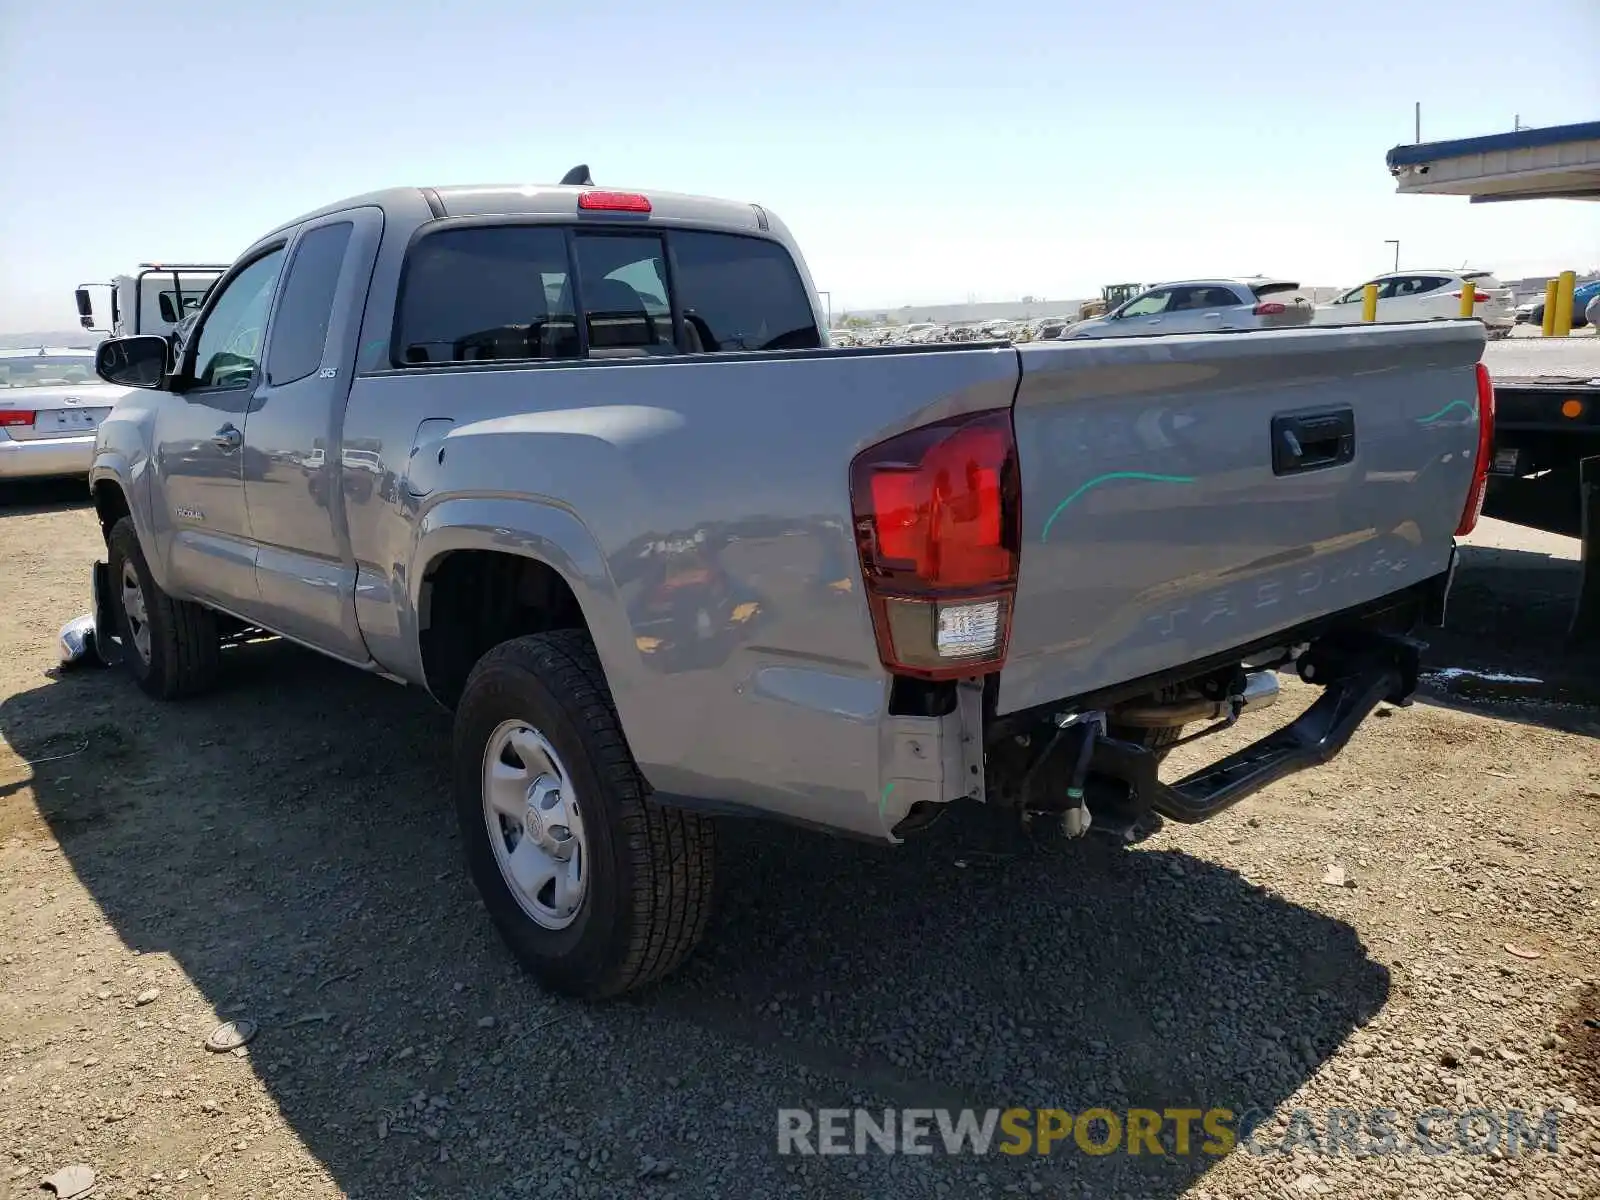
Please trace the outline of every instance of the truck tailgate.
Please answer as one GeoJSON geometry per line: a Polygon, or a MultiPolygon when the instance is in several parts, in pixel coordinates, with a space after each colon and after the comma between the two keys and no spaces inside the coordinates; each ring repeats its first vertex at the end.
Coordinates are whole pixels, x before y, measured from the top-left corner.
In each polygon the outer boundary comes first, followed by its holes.
{"type": "Polygon", "coordinates": [[[999,689],[998,712],[1014,712],[1168,670],[1383,596],[1447,570],[1456,528],[1471,485],[1478,427],[1475,368],[1486,339],[1476,320],[1037,344],[1019,348],[1023,371],[1014,409],[1022,497],[1022,544],[1010,646],[999,689]]]}

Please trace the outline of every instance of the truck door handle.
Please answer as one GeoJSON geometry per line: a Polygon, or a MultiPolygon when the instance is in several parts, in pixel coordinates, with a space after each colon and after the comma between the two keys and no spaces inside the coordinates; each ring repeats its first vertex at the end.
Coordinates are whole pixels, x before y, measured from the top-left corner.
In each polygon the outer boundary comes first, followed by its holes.
{"type": "Polygon", "coordinates": [[[1355,453],[1355,426],[1353,409],[1347,407],[1318,413],[1281,414],[1272,418],[1271,427],[1273,472],[1280,476],[1337,466],[1353,461],[1355,453]]]}
{"type": "Polygon", "coordinates": [[[237,450],[242,444],[243,437],[241,432],[230,423],[223,426],[211,439],[214,445],[225,451],[237,450]]]}

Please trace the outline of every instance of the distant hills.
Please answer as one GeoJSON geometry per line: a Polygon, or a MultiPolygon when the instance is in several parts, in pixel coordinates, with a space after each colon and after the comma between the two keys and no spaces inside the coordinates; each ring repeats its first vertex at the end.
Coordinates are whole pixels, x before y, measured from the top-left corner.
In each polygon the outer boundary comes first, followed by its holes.
{"type": "Polygon", "coordinates": [[[0,333],[0,349],[9,349],[43,347],[57,348],[76,347],[92,347],[103,339],[102,335],[80,329],[74,330],[37,331],[16,333],[0,333]]]}

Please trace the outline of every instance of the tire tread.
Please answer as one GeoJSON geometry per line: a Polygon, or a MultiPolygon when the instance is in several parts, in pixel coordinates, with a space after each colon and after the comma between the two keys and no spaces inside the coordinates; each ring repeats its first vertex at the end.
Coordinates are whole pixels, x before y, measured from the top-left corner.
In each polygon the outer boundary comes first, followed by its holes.
{"type": "Polygon", "coordinates": [[[614,821],[621,848],[631,867],[632,893],[623,897],[622,923],[627,939],[602,976],[591,981],[585,992],[593,998],[616,995],[661,979],[676,968],[701,939],[711,914],[715,863],[715,823],[705,815],[655,804],[624,739],[614,701],[592,642],[586,631],[566,629],[512,639],[487,652],[470,673],[463,697],[467,697],[484,674],[505,666],[531,673],[567,710],[603,789],[608,790],[618,815],[614,821]]]}
{"type": "MultiPolygon", "coordinates": [[[[115,523],[108,538],[108,551],[111,560],[113,587],[120,587],[120,560],[132,559],[144,590],[152,642],[152,659],[147,672],[139,681],[143,690],[163,700],[176,700],[203,694],[214,686],[221,667],[220,637],[214,613],[200,604],[171,598],[155,583],[131,516],[122,518],[115,523]]],[[[124,646],[124,656],[138,655],[132,646],[124,646]]]]}

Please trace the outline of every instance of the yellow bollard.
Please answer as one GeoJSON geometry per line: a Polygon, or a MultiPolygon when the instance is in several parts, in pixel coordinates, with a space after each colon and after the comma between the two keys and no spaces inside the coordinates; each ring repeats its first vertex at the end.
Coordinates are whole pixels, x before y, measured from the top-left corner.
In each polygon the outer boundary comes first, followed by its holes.
{"type": "Polygon", "coordinates": [[[1574,294],[1576,277],[1575,271],[1563,271],[1558,278],[1558,289],[1555,310],[1555,319],[1552,329],[1552,337],[1566,337],[1570,334],[1574,303],[1574,294]]]}
{"type": "Polygon", "coordinates": [[[1470,318],[1474,316],[1474,308],[1476,300],[1476,288],[1471,280],[1464,282],[1461,294],[1460,311],[1459,315],[1464,318],[1470,318]]]}
{"type": "Polygon", "coordinates": [[[1363,288],[1362,317],[1363,322],[1375,322],[1378,294],[1378,284],[1370,283],[1363,288]]]}
{"type": "Polygon", "coordinates": [[[1559,291],[1559,281],[1553,278],[1547,284],[1545,292],[1543,315],[1541,326],[1541,335],[1547,337],[1553,336],[1553,332],[1559,291]]]}

